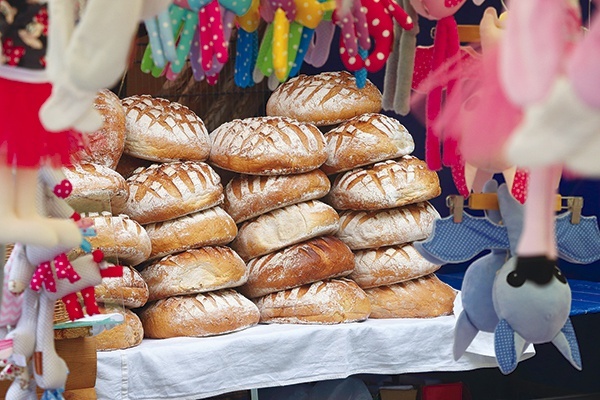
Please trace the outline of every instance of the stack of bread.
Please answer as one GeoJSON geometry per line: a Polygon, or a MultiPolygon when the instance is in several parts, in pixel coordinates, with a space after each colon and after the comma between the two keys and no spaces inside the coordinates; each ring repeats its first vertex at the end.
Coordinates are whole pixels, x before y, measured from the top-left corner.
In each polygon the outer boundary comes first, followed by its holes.
{"type": "Polygon", "coordinates": [[[290,116],[327,128],[325,135],[327,159],[321,168],[333,181],[331,189],[324,200],[340,212],[340,228],[335,235],[351,248],[355,256],[354,271],[349,277],[365,290],[372,306],[371,318],[393,318],[432,317],[451,313],[455,293],[453,289],[439,280],[434,273],[439,267],[428,262],[412,247],[411,242],[424,239],[431,233],[434,219],[440,216],[428,201],[442,193],[437,174],[427,168],[424,162],[410,155],[414,149],[414,142],[408,131],[395,119],[378,113],[381,109],[381,92],[368,80],[364,89],[357,89],[354,78],[346,72],[333,72],[310,76],[302,75],[280,86],[270,98],[267,107],[267,114],[290,116]]]}
{"type": "Polygon", "coordinates": [[[326,175],[318,169],[327,158],[323,134],[313,125],[299,122],[291,118],[269,117],[258,117],[228,122],[215,129],[210,135],[212,146],[209,162],[221,169],[236,173],[226,186],[224,207],[238,225],[238,235],[230,245],[247,263],[249,271],[248,282],[238,290],[254,300],[260,311],[260,321],[266,323],[329,324],[365,320],[370,312],[370,305],[364,292],[353,282],[343,278],[351,272],[354,266],[353,255],[349,248],[334,236],[339,226],[339,216],[332,207],[318,200],[327,194],[331,185],[326,175]]]}

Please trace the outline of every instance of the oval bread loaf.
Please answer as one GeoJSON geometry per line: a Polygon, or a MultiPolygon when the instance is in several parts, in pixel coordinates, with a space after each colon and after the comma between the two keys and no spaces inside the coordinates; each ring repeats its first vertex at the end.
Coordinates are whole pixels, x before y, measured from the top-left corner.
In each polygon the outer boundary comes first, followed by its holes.
{"type": "Polygon", "coordinates": [[[223,290],[194,295],[169,297],[150,304],[140,312],[140,316],[146,337],[151,338],[165,338],[186,336],[193,337],[202,337],[222,334],[241,330],[257,324],[260,317],[257,307],[254,303],[232,289],[223,289],[223,290]]]}
{"type": "Polygon", "coordinates": [[[102,278],[102,284],[95,286],[95,296],[98,303],[115,304],[130,308],[136,308],[144,306],[148,300],[149,294],[148,286],[138,271],[132,267],[128,266],[123,266],[123,277],[112,277],[102,278]]]}
{"type": "Polygon", "coordinates": [[[103,331],[95,336],[96,349],[99,351],[106,351],[130,348],[141,344],[144,336],[144,332],[142,324],[139,317],[131,310],[115,305],[105,305],[100,307],[100,311],[104,314],[109,313],[121,313],[124,317],[124,322],[110,329],[103,331]]]}
{"type": "Polygon", "coordinates": [[[384,246],[390,246],[403,244],[427,238],[432,233],[434,220],[440,216],[437,211],[429,202],[422,202],[402,207],[376,211],[345,211],[340,214],[340,227],[336,235],[353,250],[364,249],[372,249],[384,246]]]}
{"type": "Polygon", "coordinates": [[[260,312],[260,322],[265,323],[325,324],[333,324],[366,320],[371,312],[371,307],[366,295],[355,282],[343,278],[321,281],[295,288],[270,294],[255,300],[260,312]]]}
{"type": "Polygon", "coordinates": [[[250,298],[254,298],[321,280],[348,275],[354,269],[354,256],[351,250],[341,241],[333,236],[321,236],[286,248],[248,261],[249,276],[247,283],[239,288],[240,292],[250,298]]]}
{"type": "Polygon", "coordinates": [[[339,222],[339,216],[333,208],[317,200],[295,204],[263,214],[253,220],[245,222],[239,227],[236,239],[231,243],[231,247],[246,261],[281,249],[288,246],[319,236],[333,234],[338,230],[339,222]]]}
{"type": "Polygon", "coordinates": [[[275,175],[301,173],[316,169],[324,163],[327,157],[323,135],[318,128],[311,124],[301,123],[289,118],[277,117],[254,117],[256,118],[237,119],[223,124],[209,134],[212,144],[209,162],[223,169],[246,174],[259,175],[275,175]]]}
{"type": "Polygon", "coordinates": [[[126,123],[127,133],[124,153],[140,158],[158,162],[181,161],[207,161],[210,151],[210,143],[207,130],[202,120],[192,111],[187,107],[175,102],[146,95],[135,95],[122,100],[126,115],[126,123]]]}
{"type": "Polygon", "coordinates": [[[373,83],[367,80],[364,88],[360,89],[356,86],[356,81],[353,75],[345,71],[337,71],[333,72],[325,72],[315,75],[308,76],[303,74],[293,78],[282,84],[272,93],[267,103],[266,110],[267,115],[274,116],[284,116],[296,119],[303,122],[309,122],[318,126],[333,125],[347,120],[355,116],[367,113],[378,112],[382,110],[382,94],[373,83]]]}
{"type": "Polygon", "coordinates": [[[368,113],[353,118],[328,131],[324,136],[328,155],[327,161],[321,166],[322,170],[329,175],[386,160],[398,158],[412,153],[414,149],[414,141],[407,129],[397,120],[382,114],[368,113]]]}
{"type": "Polygon", "coordinates": [[[300,174],[267,176],[239,175],[231,180],[225,187],[225,194],[224,209],[238,223],[242,222],[275,209],[298,203],[323,197],[329,192],[330,182],[326,175],[321,171],[317,169],[309,172],[300,174]]]}
{"type": "Polygon", "coordinates": [[[246,282],[248,276],[246,264],[231,248],[217,246],[206,246],[199,249],[194,249],[171,255],[145,267],[140,273],[147,283],[150,291],[149,300],[152,301],[172,296],[199,293],[240,286],[246,282]]]}
{"type": "Polygon", "coordinates": [[[352,170],[337,176],[326,199],[333,207],[339,210],[377,210],[402,206],[431,199],[438,196],[441,192],[440,182],[437,173],[428,169],[425,162],[411,156],[406,156],[396,160],[389,160],[375,164],[371,166],[352,170]]]}
{"type": "Polygon", "coordinates": [[[454,300],[456,296],[456,292],[453,288],[439,280],[434,274],[388,286],[383,286],[365,290],[372,307],[370,318],[431,318],[439,316],[452,314],[454,300]]]}
{"type": "Polygon", "coordinates": [[[125,214],[142,224],[163,221],[172,219],[213,207],[222,203],[224,196],[220,178],[208,164],[200,162],[173,162],[162,164],[154,164],[147,168],[139,170],[128,178],[129,194],[124,210],[125,214]]]}

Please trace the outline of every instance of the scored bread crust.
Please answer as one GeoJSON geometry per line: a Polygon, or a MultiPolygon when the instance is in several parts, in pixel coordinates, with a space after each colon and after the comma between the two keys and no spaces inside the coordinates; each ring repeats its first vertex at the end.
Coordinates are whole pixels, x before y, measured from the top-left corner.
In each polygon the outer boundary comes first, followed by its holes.
{"type": "Polygon", "coordinates": [[[317,168],[323,164],[327,157],[323,135],[316,126],[282,117],[255,117],[243,119],[237,119],[223,124],[210,133],[212,145],[209,162],[223,169],[245,174],[264,175],[294,174],[310,171],[317,168]]]}
{"type": "Polygon", "coordinates": [[[97,351],[106,351],[130,348],[141,344],[144,337],[144,332],[142,324],[139,317],[133,311],[114,304],[106,304],[99,307],[102,314],[111,313],[118,313],[124,315],[124,322],[115,326],[112,328],[101,332],[94,337],[97,351]]]}
{"type": "Polygon", "coordinates": [[[364,88],[359,89],[356,84],[356,80],[353,75],[346,71],[335,71],[333,72],[325,72],[315,75],[306,75],[302,74],[289,80],[281,85],[272,93],[267,102],[266,114],[270,116],[285,116],[304,122],[308,122],[318,126],[323,126],[337,124],[362,114],[382,111],[382,94],[372,82],[367,79],[364,88]]]}
{"type": "Polygon", "coordinates": [[[95,287],[95,295],[97,302],[102,303],[115,304],[130,308],[136,308],[144,306],[148,300],[149,294],[148,286],[138,271],[132,267],[128,266],[123,266],[123,277],[115,277],[103,278],[101,284],[95,287]]]}

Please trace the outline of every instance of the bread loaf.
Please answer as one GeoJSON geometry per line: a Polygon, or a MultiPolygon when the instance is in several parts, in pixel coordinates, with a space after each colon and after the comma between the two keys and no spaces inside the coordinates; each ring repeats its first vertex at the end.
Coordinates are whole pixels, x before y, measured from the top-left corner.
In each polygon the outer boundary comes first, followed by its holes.
{"type": "Polygon", "coordinates": [[[309,122],[319,126],[331,125],[339,123],[361,114],[382,111],[382,94],[373,83],[367,80],[364,88],[360,89],[356,86],[356,81],[353,75],[345,71],[337,71],[335,72],[324,72],[317,75],[308,76],[303,74],[293,78],[282,84],[272,93],[267,103],[266,110],[267,115],[274,116],[284,116],[293,118],[303,122],[309,122]]]}
{"type": "Polygon", "coordinates": [[[338,230],[339,218],[337,212],[329,206],[317,200],[295,204],[263,214],[253,220],[244,222],[239,228],[237,237],[231,244],[232,248],[246,261],[281,249],[288,246],[319,236],[333,234],[338,230]]]}
{"type": "Polygon", "coordinates": [[[153,338],[165,338],[186,336],[201,337],[222,334],[241,330],[257,324],[260,316],[256,306],[249,300],[232,289],[223,290],[194,295],[169,297],[151,304],[141,311],[140,316],[146,337],[153,338]]]}
{"type": "Polygon", "coordinates": [[[123,277],[102,278],[102,284],[95,286],[95,296],[98,303],[115,304],[130,308],[136,308],[144,306],[148,300],[149,294],[148,286],[138,271],[132,267],[123,266],[123,277]]]}
{"type": "Polygon", "coordinates": [[[176,295],[203,293],[220,289],[237,287],[245,283],[248,277],[246,265],[242,259],[231,249],[227,247],[213,247],[207,246],[202,248],[189,250],[165,257],[158,261],[145,267],[140,273],[148,285],[150,293],[149,299],[152,301],[176,295]]]}
{"type": "Polygon", "coordinates": [[[265,323],[325,324],[333,324],[366,320],[372,310],[366,295],[355,282],[342,278],[325,281],[320,281],[307,285],[270,294],[259,298],[255,301],[260,311],[260,322],[265,323]]]}
{"type": "Polygon", "coordinates": [[[171,220],[149,224],[144,226],[151,240],[152,248],[149,259],[154,259],[178,252],[203,246],[228,244],[234,239],[237,233],[237,226],[231,217],[219,205],[208,209],[171,220]]]}
{"type": "Polygon", "coordinates": [[[124,178],[117,172],[105,166],[98,164],[86,164],[82,163],[62,168],[67,179],[71,182],[73,189],[72,193],[66,198],[66,202],[78,212],[92,212],[109,211],[115,214],[119,214],[122,210],[127,199],[129,191],[124,178]]]}
{"type": "Polygon", "coordinates": [[[124,317],[124,322],[110,329],[103,331],[95,336],[96,349],[99,351],[106,351],[124,349],[137,346],[142,342],[144,335],[143,327],[139,317],[133,312],[120,306],[114,305],[104,305],[99,308],[103,314],[114,313],[121,313],[124,317]]]}
{"type": "Polygon", "coordinates": [[[154,164],[147,168],[139,170],[128,178],[129,194],[124,210],[127,215],[142,224],[147,224],[176,218],[221,204],[223,200],[223,189],[218,176],[209,165],[201,162],[172,162],[174,163],[154,164]]]}
{"type": "Polygon", "coordinates": [[[140,159],[123,153],[116,167],[116,171],[122,176],[126,179],[130,177],[139,168],[146,168],[155,163],[154,162],[147,160],[140,159]]]}
{"type": "Polygon", "coordinates": [[[225,194],[224,209],[238,223],[242,222],[278,208],[306,201],[320,198],[326,195],[330,188],[330,181],[322,171],[317,169],[306,173],[289,175],[265,176],[239,175],[231,180],[225,187],[225,194]]]}
{"type": "Polygon", "coordinates": [[[349,278],[354,280],[362,289],[398,283],[430,274],[438,270],[440,266],[431,263],[422,257],[411,244],[406,244],[397,246],[381,247],[376,249],[362,250],[355,251],[355,260],[354,269],[349,278]]]}
{"type": "Polygon", "coordinates": [[[406,156],[396,160],[389,160],[375,164],[371,166],[352,170],[337,176],[326,199],[333,207],[339,210],[377,210],[402,206],[431,199],[442,193],[437,173],[428,169],[425,162],[411,156],[406,156]]]}
{"type": "Polygon", "coordinates": [[[343,242],[332,236],[322,236],[297,244],[267,255],[253,259],[248,262],[249,275],[247,283],[239,288],[240,292],[248,297],[253,298],[311,283],[316,281],[348,275],[354,269],[354,256],[352,252],[343,242]]]}
{"type": "Polygon", "coordinates": [[[206,161],[210,152],[210,144],[206,128],[202,120],[192,111],[181,104],[160,98],[154,98],[148,95],[135,95],[122,100],[126,113],[126,122],[127,134],[125,146],[125,153],[140,158],[158,162],[180,161],[206,161]]]}
{"type": "Polygon", "coordinates": [[[103,125],[98,131],[85,134],[84,137],[86,144],[83,149],[75,153],[73,157],[76,163],[92,163],[102,165],[111,169],[115,169],[120,158],[124,151],[126,134],[125,119],[125,111],[118,96],[106,89],[98,92],[94,102],[94,108],[99,111],[103,119],[103,125]]]}
{"type": "Polygon", "coordinates": [[[382,161],[401,157],[412,153],[414,149],[414,141],[407,129],[397,120],[382,114],[368,113],[353,118],[328,131],[324,136],[328,155],[327,161],[321,166],[322,170],[329,175],[382,161]]]}
{"type": "Polygon", "coordinates": [[[434,273],[427,276],[388,286],[382,286],[365,290],[372,307],[370,318],[429,318],[452,314],[456,291],[452,288],[438,279],[434,273]]]}
{"type": "Polygon", "coordinates": [[[434,219],[439,218],[439,214],[429,202],[422,202],[402,207],[376,211],[345,211],[340,214],[340,226],[336,236],[346,243],[352,250],[365,249],[372,249],[384,246],[390,246],[403,244],[427,238],[433,230],[434,219]]]}
{"type": "Polygon", "coordinates": [[[212,144],[210,156],[210,162],[218,167],[240,173],[258,175],[270,175],[289,174],[306,172],[317,168],[324,163],[327,157],[323,135],[314,125],[298,122],[289,118],[275,117],[257,117],[255,118],[237,119],[223,124],[209,134],[212,144]]]}
{"type": "MultiPolygon", "coordinates": [[[[113,216],[109,212],[89,213],[82,214],[82,217],[87,217],[93,220],[96,236],[86,238],[91,244],[93,248],[102,250],[106,259],[120,265],[128,265],[135,266],[147,260],[151,251],[151,244],[149,236],[143,227],[138,223],[127,216],[122,214],[113,216]]],[[[83,254],[82,250],[78,248],[71,251],[72,257],[77,257],[83,254]]]]}

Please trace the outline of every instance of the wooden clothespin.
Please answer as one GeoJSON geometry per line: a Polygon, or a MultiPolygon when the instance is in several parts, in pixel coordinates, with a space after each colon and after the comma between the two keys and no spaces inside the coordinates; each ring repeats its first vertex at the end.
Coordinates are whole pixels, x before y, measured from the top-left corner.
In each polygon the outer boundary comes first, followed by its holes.
{"type": "Polygon", "coordinates": [[[578,224],[580,223],[583,206],[583,197],[563,197],[561,204],[561,209],[568,209],[571,213],[571,224],[578,224]],[[565,200],[567,205],[563,205],[565,200]]]}
{"type": "Polygon", "coordinates": [[[462,43],[477,43],[481,41],[480,34],[480,29],[479,25],[458,25],[458,29],[459,41],[462,43]]]}
{"type": "Polygon", "coordinates": [[[453,216],[453,222],[458,223],[462,222],[462,218],[464,207],[464,197],[459,195],[449,195],[446,199],[446,204],[450,212],[453,216]]]}

